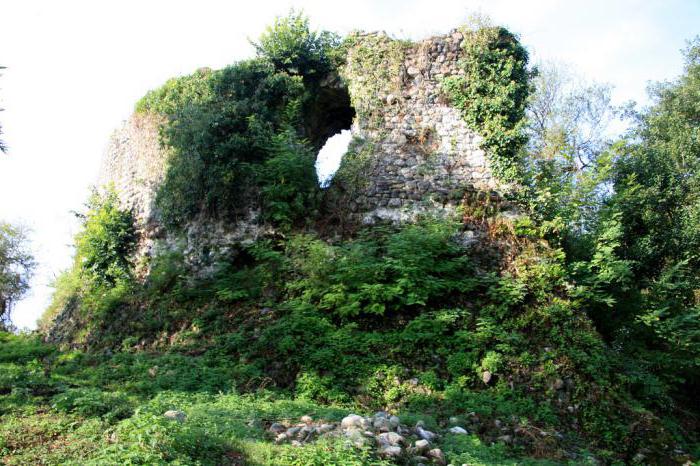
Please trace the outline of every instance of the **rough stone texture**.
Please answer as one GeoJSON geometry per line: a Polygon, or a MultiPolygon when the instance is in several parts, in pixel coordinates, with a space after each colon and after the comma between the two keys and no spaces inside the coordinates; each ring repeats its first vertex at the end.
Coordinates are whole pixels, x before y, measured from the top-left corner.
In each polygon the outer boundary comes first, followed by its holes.
{"type": "Polygon", "coordinates": [[[457,205],[467,191],[495,192],[507,189],[492,176],[485,154],[479,147],[481,138],[466,125],[458,110],[450,106],[441,91],[441,80],[448,76],[463,73],[458,63],[462,58],[462,33],[455,31],[450,34],[410,44],[394,41],[382,33],[358,35],[349,51],[347,65],[341,73],[348,83],[351,99],[358,113],[351,131],[358,144],[351,152],[360,154],[353,165],[352,154],[344,161],[336,176],[340,190],[353,193],[347,205],[351,215],[359,216],[366,223],[372,223],[378,219],[399,221],[412,218],[418,213],[457,205]],[[343,175],[353,169],[361,171],[365,182],[353,187],[343,186],[345,176],[355,182],[358,177],[343,175]]]}
{"type": "Polygon", "coordinates": [[[113,184],[124,206],[133,210],[140,222],[145,223],[154,220],[155,198],[156,192],[164,177],[168,153],[160,143],[159,128],[163,122],[162,118],[152,114],[133,114],[118,130],[113,133],[103,157],[98,180],[98,186],[113,184]]]}
{"type": "MultiPolygon", "coordinates": [[[[459,204],[468,192],[495,196],[504,189],[491,174],[485,154],[479,147],[480,137],[465,124],[458,110],[450,106],[441,93],[441,80],[446,76],[463,73],[460,69],[462,34],[454,30],[450,34],[412,43],[397,41],[382,33],[358,34],[349,50],[347,64],[339,73],[349,92],[356,116],[351,129],[355,142],[354,154],[346,155],[329,191],[329,197],[340,192],[338,205],[342,215],[371,224],[378,219],[400,221],[412,219],[417,213],[450,209],[459,204]]],[[[153,115],[135,114],[112,136],[104,156],[99,178],[100,186],[113,183],[123,205],[135,212],[141,239],[137,255],[143,257],[155,256],[162,250],[180,249],[194,270],[205,274],[210,272],[217,259],[234,250],[235,245],[255,239],[268,230],[258,219],[256,206],[251,206],[248,214],[234,224],[217,221],[201,216],[190,221],[179,236],[162,230],[154,200],[167,168],[168,151],[160,144],[159,131],[162,119],[153,115]]]]}
{"type": "Polygon", "coordinates": [[[157,191],[165,176],[169,152],[160,142],[159,130],[164,118],[154,114],[140,114],[136,113],[122,123],[121,127],[113,133],[103,155],[97,185],[103,188],[111,186],[115,189],[123,206],[134,213],[139,240],[136,255],[140,257],[150,257],[154,252],[154,240],[160,233],[158,218],[155,205],[157,191]]]}
{"type": "Polygon", "coordinates": [[[184,228],[182,234],[176,235],[163,229],[155,203],[157,192],[165,176],[167,168],[168,151],[160,141],[159,130],[164,121],[161,117],[151,114],[134,114],[112,135],[104,153],[98,179],[98,186],[105,187],[113,184],[123,207],[131,210],[135,215],[139,241],[136,257],[151,257],[167,250],[181,250],[187,262],[193,270],[203,275],[209,274],[215,265],[216,259],[231,252],[233,245],[252,241],[265,231],[261,222],[257,221],[258,211],[253,208],[234,225],[201,216],[190,221],[184,228]]]}

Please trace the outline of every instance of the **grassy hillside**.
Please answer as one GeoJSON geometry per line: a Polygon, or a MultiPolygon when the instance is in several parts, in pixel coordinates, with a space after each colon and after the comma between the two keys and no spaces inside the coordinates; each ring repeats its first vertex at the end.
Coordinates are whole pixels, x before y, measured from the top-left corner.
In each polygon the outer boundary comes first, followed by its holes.
{"type": "MultiPolygon", "coordinates": [[[[137,111],[161,114],[163,143],[172,149],[165,180],[155,198],[164,227],[176,239],[194,218],[235,223],[250,208],[258,209],[266,234],[231,246],[204,274],[198,273],[177,241],[154,257],[135,257],[139,239],[133,213],[124,209],[114,191],[92,196],[84,214],[73,267],[57,280],[54,300],[41,323],[41,332],[57,345],[43,344],[37,335],[0,335],[0,450],[3,463],[17,464],[690,464],[698,455],[699,318],[700,314],[698,120],[697,102],[700,67],[698,47],[689,49],[686,76],[657,89],[657,105],[637,117],[633,135],[614,144],[589,144],[583,155],[574,135],[553,124],[527,133],[535,72],[527,67],[527,54],[514,35],[496,26],[465,29],[464,75],[444,81],[445,96],[484,137],[483,147],[498,174],[514,186],[507,200],[518,213],[499,213],[499,197],[486,192],[454,200],[459,206],[449,214],[427,214],[410,223],[364,225],[338,217],[338,192],[319,189],[312,162],[321,139],[310,132],[326,115],[317,94],[322,81],[342,65],[346,43],[333,34],[312,32],[304,17],[294,14],[270,27],[257,45],[259,56],[217,71],[204,71],[170,81],[138,103],[137,111]]],[[[583,112],[592,111],[592,96],[561,100],[583,112]]]]}
{"type": "MultiPolygon", "coordinates": [[[[0,361],[0,416],[0,453],[2,464],[101,464],[200,464],[207,465],[272,464],[277,465],[388,464],[374,453],[374,448],[349,446],[344,435],[331,435],[300,446],[274,442],[276,435],[268,430],[273,423],[295,427],[303,416],[312,416],[314,425],[336,424],[351,412],[349,406],[320,404],[306,399],[295,399],[270,391],[261,391],[254,395],[238,394],[225,361],[208,355],[190,356],[180,354],[126,353],[111,355],[88,354],[80,351],[60,351],[31,337],[0,334],[0,361]],[[167,418],[163,415],[170,410],[181,410],[187,417],[182,421],[167,418]]],[[[474,435],[444,433],[433,446],[442,448],[449,462],[477,464],[525,464],[511,458],[503,444],[487,445],[474,435]]],[[[401,423],[413,424],[422,419],[428,429],[445,432],[442,421],[430,416],[405,414],[401,423]]],[[[526,464],[553,464],[532,459],[526,464]]]]}

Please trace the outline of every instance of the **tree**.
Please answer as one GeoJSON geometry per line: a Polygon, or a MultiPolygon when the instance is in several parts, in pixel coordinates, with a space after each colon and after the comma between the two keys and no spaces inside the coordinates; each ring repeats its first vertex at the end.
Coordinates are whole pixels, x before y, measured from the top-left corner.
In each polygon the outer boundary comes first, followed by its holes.
{"type": "Polygon", "coordinates": [[[617,347],[654,368],[657,374],[679,388],[681,380],[686,383],[685,393],[691,393],[700,386],[700,105],[700,37],[685,50],[686,63],[684,73],[676,81],[657,84],[650,89],[655,104],[640,113],[636,124],[628,136],[616,145],[612,176],[613,193],[607,201],[601,218],[614,216],[620,220],[621,232],[615,255],[632,266],[634,291],[626,294],[617,292],[615,307],[596,319],[607,338],[617,347]]]}
{"type": "MultiPolygon", "coordinates": [[[[3,140],[1,138],[0,141],[0,152],[5,153],[7,152],[7,147],[3,140]]],[[[0,136],[2,136],[2,127],[0,124],[0,136]]],[[[7,67],[1,66],[0,65],[0,70],[2,70],[6,68],[7,67]]],[[[0,109],[1,112],[4,109],[0,109]]]]}
{"type": "Polygon", "coordinates": [[[595,222],[598,209],[602,206],[610,179],[610,140],[609,127],[618,112],[611,102],[611,86],[580,79],[560,64],[551,62],[538,65],[532,82],[533,90],[528,103],[526,132],[528,137],[526,164],[527,176],[532,196],[528,199],[537,218],[544,221],[557,221],[569,234],[580,235],[590,230],[595,222]]]}
{"type": "Polygon", "coordinates": [[[565,69],[563,65],[551,62],[539,65],[532,83],[534,89],[527,107],[529,146],[530,153],[541,159],[561,158],[568,162],[573,170],[586,169],[606,147],[606,132],[612,119],[615,115],[615,111],[611,104],[611,85],[584,81],[565,69]]]}
{"type": "Polygon", "coordinates": [[[268,26],[257,42],[252,43],[259,56],[266,58],[274,65],[276,69],[285,71],[293,75],[300,75],[307,79],[318,80],[334,68],[334,52],[340,44],[340,39],[337,34],[326,31],[317,32],[310,29],[309,19],[303,13],[292,10],[286,17],[277,17],[273,25],[268,26]]]}
{"type": "Polygon", "coordinates": [[[615,195],[613,199],[615,206],[622,214],[625,227],[625,254],[638,263],[638,273],[645,278],[656,279],[664,268],[686,260],[689,266],[700,274],[700,105],[700,37],[685,50],[686,64],[684,73],[677,81],[658,84],[650,88],[655,104],[642,114],[639,124],[631,135],[620,148],[614,178],[615,195]]]}
{"type": "Polygon", "coordinates": [[[34,259],[28,249],[28,241],[25,229],[0,221],[0,328],[10,326],[10,313],[15,303],[25,294],[29,287],[29,281],[32,276],[35,265],[34,259]]]}

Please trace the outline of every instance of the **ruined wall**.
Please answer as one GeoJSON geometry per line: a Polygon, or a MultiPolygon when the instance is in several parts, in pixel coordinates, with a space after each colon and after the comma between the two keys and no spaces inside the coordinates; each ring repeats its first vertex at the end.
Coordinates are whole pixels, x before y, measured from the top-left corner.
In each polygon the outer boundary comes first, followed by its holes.
{"type": "MultiPolygon", "coordinates": [[[[352,126],[353,143],[327,193],[327,198],[334,198],[343,216],[368,223],[383,220],[401,221],[413,218],[420,212],[452,209],[474,192],[485,198],[497,198],[506,188],[493,177],[484,153],[479,147],[481,138],[466,125],[458,110],[449,105],[441,89],[441,80],[447,76],[463,73],[461,66],[463,34],[454,31],[447,35],[430,38],[416,43],[395,40],[382,33],[351,35],[346,64],[329,89],[346,85],[350,98],[333,104],[347,107],[355,116],[352,126]]],[[[113,183],[124,206],[134,211],[140,232],[139,257],[158,254],[158,248],[181,250],[195,269],[205,271],[236,244],[253,240],[267,230],[258,220],[259,213],[252,206],[248,215],[234,225],[199,217],[191,220],[181,233],[167,232],[161,227],[154,199],[166,172],[168,152],[160,143],[159,128],[163,122],[161,118],[150,114],[135,114],[113,135],[104,156],[99,181],[101,185],[113,183]]]]}
{"type": "Polygon", "coordinates": [[[153,114],[137,114],[133,115],[117,130],[112,135],[103,156],[98,179],[98,186],[113,184],[124,206],[132,210],[141,224],[147,224],[155,221],[155,197],[158,187],[164,178],[168,152],[160,143],[159,128],[163,122],[161,118],[153,114]]]}
{"type": "Polygon", "coordinates": [[[148,113],[135,113],[112,134],[103,156],[97,183],[99,187],[114,186],[123,207],[134,212],[139,239],[136,254],[138,258],[155,256],[162,250],[178,250],[183,252],[186,261],[194,270],[206,275],[215,264],[217,257],[227,254],[232,244],[250,242],[265,232],[265,226],[256,220],[259,213],[253,208],[235,225],[202,217],[192,219],[181,232],[166,231],[162,226],[155,202],[158,189],[166,174],[169,151],[161,142],[160,127],[164,122],[162,117],[148,113]]]}
{"type": "Polygon", "coordinates": [[[441,89],[441,79],[451,75],[464,73],[458,64],[462,58],[462,33],[454,31],[448,35],[430,38],[417,43],[411,43],[394,40],[382,33],[360,34],[353,37],[346,66],[341,73],[346,81],[357,116],[352,128],[355,144],[338,171],[335,189],[350,193],[347,205],[352,215],[358,216],[367,224],[378,219],[404,220],[426,210],[454,206],[469,192],[481,192],[493,196],[507,188],[492,176],[485,154],[479,147],[481,138],[466,125],[458,110],[449,105],[441,89]]]}

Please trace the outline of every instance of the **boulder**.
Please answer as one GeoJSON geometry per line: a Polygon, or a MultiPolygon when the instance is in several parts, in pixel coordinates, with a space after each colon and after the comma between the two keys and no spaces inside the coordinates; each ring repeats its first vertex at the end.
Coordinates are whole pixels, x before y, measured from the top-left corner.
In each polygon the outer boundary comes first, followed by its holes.
{"type": "Polygon", "coordinates": [[[369,442],[368,437],[364,436],[362,432],[356,429],[350,429],[346,430],[344,434],[345,436],[351,444],[359,448],[367,446],[369,442]]]}
{"type": "Polygon", "coordinates": [[[388,458],[399,458],[402,454],[402,449],[398,446],[389,445],[382,447],[379,451],[380,456],[388,458]]]}
{"type": "Polygon", "coordinates": [[[426,440],[429,442],[433,441],[437,436],[438,435],[430,431],[424,429],[421,425],[417,425],[415,430],[418,437],[422,439],[426,440]]]}
{"type": "Polygon", "coordinates": [[[345,429],[356,428],[362,428],[365,422],[364,418],[358,415],[354,414],[350,414],[344,418],[341,422],[341,428],[345,429]]]}
{"type": "Polygon", "coordinates": [[[373,425],[374,429],[379,431],[382,432],[388,432],[392,430],[392,427],[390,421],[385,417],[375,417],[374,420],[373,425]]]}
{"type": "Polygon", "coordinates": [[[404,443],[405,439],[397,433],[393,432],[388,432],[378,435],[377,438],[381,445],[398,445],[404,443]]]}
{"type": "Polygon", "coordinates": [[[431,450],[427,453],[428,457],[432,458],[436,463],[442,465],[446,464],[445,457],[445,456],[442,450],[438,448],[436,448],[431,450]]]}
{"type": "Polygon", "coordinates": [[[167,419],[172,420],[174,420],[178,422],[183,422],[185,421],[187,416],[184,412],[176,410],[169,410],[165,412],[163,416],[167,419]]]}
{"type": "Polygon", "coordinates": [[[325,433],[330,432],[336,427],[332,424],[326,424],[328,423],[324,424],[322,424],[316,429],[321,433],[325,433]]]}
{"type": "Polygon", "coordinates": [[[287,427],[279,423],[273,423],[269,428],[268,430],[273,433],[278,434],[279,434],[286,431],[287,427]]]}
{"type": "Polygon", "coordinates": [[[430,444],[427,440],[421,439],[422,440],[417,440],[414,445],[415,451],[421,453],[428,450],[430,445],[430,444]]]}
{"type": "Polygon", "coordinates": [[[400,418],[396,416],[390,416],[389,418],[389,422],[392,429],[395,429],[399,427],[400,423],[400,418]]]}

